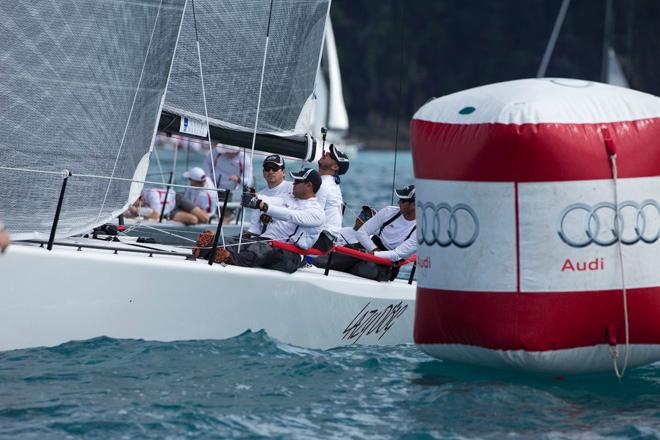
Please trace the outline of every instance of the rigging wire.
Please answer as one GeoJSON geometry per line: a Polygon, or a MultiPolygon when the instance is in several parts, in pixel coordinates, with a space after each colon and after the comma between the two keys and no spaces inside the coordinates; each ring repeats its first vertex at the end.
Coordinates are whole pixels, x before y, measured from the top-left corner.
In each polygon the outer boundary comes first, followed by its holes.
{"type": "Polygon", "coordinates": [[[400,21],[399,25],[400,31],[400,53],[399,62],[400,60],[399,69],[399,83],[397,100],[396,123],[395,136],[394,159],[391,196],[391,204],[394,205],[394,199],[396,179],[397,161],[398,145],[399,133],[400,115],[402,96],[402,83],[404,60],[404,21],[403,16],[404,10],[402,0],[398,0],[397,4],[399,7],[399,17],[400,21]]]}
{"type": "MultiPolygon", "coordinates": [[[[161,0],[158,9],[151,32],[147,48],[137,84],[126,123],[111,174],[111,176],[114,176],[124,144],[137,99],[138,94],[141,86],[147,61],[150,53],[155,32],[160,17],[160,13],[163,6],[163,0],[161,0]]],[[[103,211],[110,190],[111,182],[110,182],[107,187],[97,218],[95,222],[99,220],[103,211]]]]}
{"type": "Polygon", "coordinates": [[[537,73],[536,77],[539,78],[545,77],[548,65],[552,56],[558,36],[564,21],[571,0],[563,0],[550,37],[537,73]]]}
{"type": "MultiPolygon", "coordinates": [[[[194,0],[190,1],[192,5],[193,19],[195,31],[196,47],[198,59],[200,74],[201,85],[207,131],[207,135],[213,183],[217,190],[218,181],[217,180],[215,168],[215,160],[213,154],[213,148],[210,133],[210,128],[204,78],[199,39],[194,0]]],[[[216,212],[219,219],[221,216],[220,207],[220,203],[216,203],[216,212]]],[[[225,238],[221,227],[221,238],[224,247],[225,244],[225,238]]]]}
{"type": "MultiPolygon", "coordinates": [[[[268,20],[266,34],[266,38],[264,46],[264,51],[261,74],[258,97],[255,119],[251,149],[250,164],[253,161],[259,117],[261,102],[265,70],[268,51],[270,36],[270,30],[273,4],[273,0],[270,1],[268,20]]],[[[239,234],[238,252],[240,252],[244,227],[244,222],[241,221],[241,226],[239,234]]],[[[245,165],[243,168],[243,178],[244,174],[245,165]]]]}

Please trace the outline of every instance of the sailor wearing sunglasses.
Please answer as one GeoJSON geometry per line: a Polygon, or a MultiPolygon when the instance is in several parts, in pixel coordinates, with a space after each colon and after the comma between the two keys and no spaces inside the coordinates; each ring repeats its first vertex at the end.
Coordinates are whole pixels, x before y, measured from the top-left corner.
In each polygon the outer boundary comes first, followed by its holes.
{"type": "Polygon", "coordinates": [[[317,171],[310,168],[305,168],[298,172],[290,172],[291,176],[294,180],[292,194],[284,197],[269,197],[249,192],[242,193],[241,206],[257,210],[273,218],[258,239],[242,247],[239,253],[235,247],[222,251],[228,255],[223,259],[224,263],[247,267],[259,267],[272,269],[290,273],[295,272],[300,265],[301,256],[296,253],[286,250],[271,247],[270,240],[276,240],[293,244],[304,249],[312,247],[319,237],[322,231],[325,218],[324,212],[318,204],[315,195],[321,185],[321,177],[317,171]]]}
{"type": "Polygon", "coordinates": [[[340,179],[339,176],[344,174],[348,171],[349,165],[349,157],[332,144],[331,144],[328,151],[324,152],[322,157],[318,162],[322,183],[321,187],[317,194],[317,199],[320,206],[324,209],[326,220],[324,228],[337,237],[342,226],[343,208],[343,198],[339,183],[340,179]]]}
{"type": "MultiPolygon", "coordinates": [[[[263,164],[263,176],[266,183],[267,187],[259,192],[259,196],[276,197],[291,197],[293,184],[289,181],[285,180],[285,163],[280,155],[275,154],[265,157],[263,164]]],[[[272,220],[270,216],[257,210],[252,211],[250,226],[248,232],[254,235],[260,235],[265,232],[268,225],[272,220]]]]}

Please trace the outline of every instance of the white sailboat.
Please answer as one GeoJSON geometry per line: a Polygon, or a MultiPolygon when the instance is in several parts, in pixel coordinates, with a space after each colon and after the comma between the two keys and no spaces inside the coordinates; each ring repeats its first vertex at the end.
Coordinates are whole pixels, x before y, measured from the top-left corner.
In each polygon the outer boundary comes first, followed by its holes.
{"type": "Polygon", "coordinates": [[[1,18],[7,32],[0,54],[7,61],[0,66],[0,92],[3,97],[0,144],[0,214],[15,243],[0,260],[0,350],[52,345],[100,336],[156,340],[219,339],[262,328],[280,341],[307,347],[326,348],[350,344],[396,344],[412,342],[415,285],[401,280],[384,284],[308,267],[290,275],[273,271],[208,264],[172,247],[72,238],[116,217],[137,197],[144,181],[156,128],[241,145],[248,145],[311,161],[319,154],[314,139],[307,135],[311,123],[304,109],[312,93],[329,1],[275,3],[237,1],[132,0],[121,2],[98,2],[91,0],[65,0],[44,4],[21,0],[1,18]]]}
{"type": "Polygon", "coordinates": [[[327,144],[335,143],[339,145],[341,149],[351,157],[355,156],[359,148],[358,144],[353,142],[347,143],[346,138],[350,126],[348,114],[344,99],[341,72],[333,28],[329,17],[326,23],[324,47],[320,68],[317,73],[315,88],[316,104],[314,116],[313,134],[318,138],[323,138],[322,128],[327,129],[327,144]]]}

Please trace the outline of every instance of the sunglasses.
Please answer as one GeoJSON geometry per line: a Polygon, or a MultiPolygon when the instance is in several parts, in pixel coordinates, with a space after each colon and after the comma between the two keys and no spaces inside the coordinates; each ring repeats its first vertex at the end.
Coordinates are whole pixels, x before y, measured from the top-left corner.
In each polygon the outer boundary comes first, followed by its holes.
{"type": "Polygon", "coordinates": [[[264,166],[263,169],[265,171],[275,172],[280,170],[281,168],[277,166],[270,165],[268,166],[264,166]]]}
{"type": "Polygon", "coordinates": [[[296,185],[302,183],[309,183],[305,180],[294,180],[293,183],[293,185],[296,185]]]}

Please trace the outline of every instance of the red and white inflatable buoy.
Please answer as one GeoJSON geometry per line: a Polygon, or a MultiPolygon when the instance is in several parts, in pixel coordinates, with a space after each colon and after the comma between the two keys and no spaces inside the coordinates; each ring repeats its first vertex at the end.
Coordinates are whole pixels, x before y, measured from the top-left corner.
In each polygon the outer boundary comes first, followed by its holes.
{"type": "Polygon", "coordinates": [[[586,81],[562,79],[527,79],[479,87],[436,99],[423,106],[414,116],[411,127],[418,210],[418,284],[414,341],[436,358],[483,365],[562,373],[596,372],[612,369],[617,345],[619,369],[624,363],[623,352],[628,349],[628,367],[660,360],[660,98],[627,89],[586,81]],[[618,210],[621,234],[617,233],[615,214],[618,210]],[[613,153],[619,179],[613,179],[613,153]]]}

